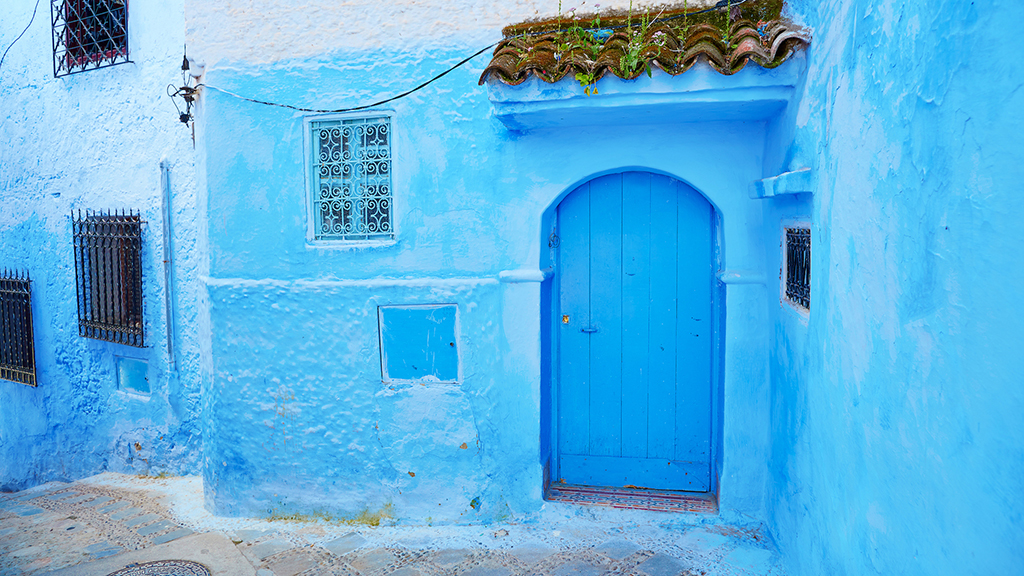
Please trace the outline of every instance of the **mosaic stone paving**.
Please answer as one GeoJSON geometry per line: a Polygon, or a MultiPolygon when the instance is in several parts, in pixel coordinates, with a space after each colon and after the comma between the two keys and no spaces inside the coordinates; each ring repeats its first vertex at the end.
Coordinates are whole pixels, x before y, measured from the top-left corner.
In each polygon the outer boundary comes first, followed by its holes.
{"type": "Polygon", "coordinates": [[[625,541],[611,541],[600,547],[561,551],[545,548],[530,547],[523,550],[412,550],[391,547],[362,549],[338,557],[317,546],[298,547],[269,556],[255,565],[277,576],[381,576],[385,575],[406,576],[540,576],[545,575],[568,576],[574,575],[591,576],[608,575],[637,576],[697,576],[707,572],[691,569],[680,560],[648,550],[643,550],[625,541]]]}
{"type": "Polygon", "coordinates": [[[5,495],[0,500],[0,575],[40,573],[173,540],[193,532],[168,519],[169,513],[143,494],[120,490],[116,491],[97,487],[57,485],[48,490],[23,494],[5,495]],[[72,548],[77,554],[61,553],[72,548]]]}
{"type": "Polygon", "coordinates": [[[518,543],[503,549],[455,548],[408,548],[401,546],[371,547],[366,540],[355,532],[319,545],[292,545],[284,535],[276,533],[261,535],[250,541],[238,543],[238,547],[263,576],[611,576],[783,576],[783,570],[771,550],[758,546],[765,541],[759,530],[740,530],[726,525],[697,529],[671,541],[638,535],[608,539],[600,543],[585,542],[558,548],[536,542],[518,543]],[[737,539],[754,545],[735,546],[737,539]]]}
{"type": "Polygon", "coordinates": [[[387,527],[348,526],[313,522],[273,522],[256,519],[220,519],[208,515],[200,522],[194,514],[183,519],[173,515],[179,505],[166,497],[172,492],[202,506],[201,482],[190,484],[189,491],[157,491],[153,485],[187,485],[188,479],[154,481],[120,476],[122,485],[95,483],[52,484],[24,493],[0,494],[0,576],[42,575],[62,568],[72,575],[93,563],[107,567],[96,576],[205,576],[205,572],[154,572],[171,564],[147,564],[150,560],[199,560],[190,541],[216,536],[251,576],[785,576],[777,553],[758,527],[736,527],[718,521],[716,516],[640,512],[633,509],[687,511],[714,503],[681,499],[678,493],[665,493],[661,499],[628,491],[559,487],[559,495],[573,504],[547,503],[557,511],[549,520],[499,526],[387,527]],[[156,554],[164,543],[180,551],[165,559],[156,554]]]}

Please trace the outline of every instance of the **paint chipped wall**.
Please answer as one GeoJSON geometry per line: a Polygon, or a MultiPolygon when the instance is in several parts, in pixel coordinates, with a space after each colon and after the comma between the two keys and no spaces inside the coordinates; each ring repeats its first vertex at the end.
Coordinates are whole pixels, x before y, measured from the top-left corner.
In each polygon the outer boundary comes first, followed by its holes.
{"type": "MultiPolygon", "coordinates": [[[[183,28],[182,3],[133,4],[129,16],[129,44],[133,63],[54,79],[48,2],[42,2],[30,28],[5,56],[0,81],[0,267],[24,269],[31,273],[38,389],[0,380],[0,489],[20,489],[49,480],[72,480],[107,470],[144,474],[197,472],[200,460],[198,352],[195,283],[197,262],[192,141],[188,129],[182,126],[164,91],[168,83],[179,81],[183,28]],[[70,212],[78,209],[140,209],[144,220],[142,262],[147,348],[135,348],[78,337],[70,212]],[[166,159],[172,168],[174,268],[177,317],[177,371],[171,370],[166,351],[160,182],[160,159],[166,159]],[[118,356],[146,361],[149,395],[119,391],[115,371],[118,356]]],[[[5,5],[0,31],[5,49],[29,22],[35,1],[20,0],[5,5]]]]}
{"type": "MultiPolygon", "coordinates": [[[[772,200],[773,218],[808,216],[812,219],[812,310],[806,324],[777,304],[773,309],[771,527],[793,574],[1011,574],[1024,565],[1024,538],[1021,531],[1024,430],[1019,423],[1024,406],[1020,289],[1024,282],[1021,182],[1024,176],[1019,135],[1024,127],[1021,60],[998,55],[1016,35],[1024,10],[1019,2],[915,1],[895,3],[836,0],[825,2],[791,1],[796,16],[815,29],[801,106],[789,118],[794,145],[776,152],[772,169],[815,168],[814,201],[772,200]]],[[[778,227],[765,225],[765,245],[770,254],[778,244],[778,227]]]]}

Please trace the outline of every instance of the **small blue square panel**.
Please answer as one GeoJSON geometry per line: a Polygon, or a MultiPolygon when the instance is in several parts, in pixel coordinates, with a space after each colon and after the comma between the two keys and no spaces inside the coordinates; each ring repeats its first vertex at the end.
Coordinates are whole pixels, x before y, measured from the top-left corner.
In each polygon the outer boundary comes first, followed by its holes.
{"type": "Polygon", "coordinates": [[[457,305],[453,304],[434,305],[379,306],[379,323],[382,363],[382,381],[387,382],[398,380],[424,382],[457,382],[459,378],[459,354],[457,336],[457,305]]]}
{"type": "Polygon", "coordinates": [[[116,357],[117,369],[118,388],[125,391],[148,394],[150,390],[148,379],[148,365],[147,361],[132,358],[122,357],[116,357]]]}

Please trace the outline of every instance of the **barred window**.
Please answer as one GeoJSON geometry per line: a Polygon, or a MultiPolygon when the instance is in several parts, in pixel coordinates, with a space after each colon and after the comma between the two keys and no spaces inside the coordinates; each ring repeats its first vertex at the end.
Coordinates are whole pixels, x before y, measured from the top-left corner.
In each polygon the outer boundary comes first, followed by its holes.
{"type": "Polygon", "coordinates": [[[55,77],[129,62],[127,27],[127,0],[51,0],[51,20],[53,24],[53,52],[55,77]]]}
{"type": "Polygon", "coordinates": [[[73,217],[73,228],[79,327],[80,336],[140,347],[144,347],[143,301],[141,259],[142,222],[140,214],[125,211],[108,213],[86,211],[85,216],[80,212],[73,217]]]}
{"type": "Polygon", "coordinates": [[[317,240],[376,240],[394,238],[392,214],[391,145],[392,141],[390,117],[378,116],[311,122],[311,237],[317,240]]]}
{"type": "Polygon", "coordinates": [[[16,382],[33,386],[37,386],[35,366],[30,281],[27,273],[23,274],[5,270],[0,275],[0,379],[16,382]]]}
{"type": "Polygon", "coordinates": [[[809,311],[810,299],[810,228],[785,228],[785,298],[797,306],[809,311]]]}

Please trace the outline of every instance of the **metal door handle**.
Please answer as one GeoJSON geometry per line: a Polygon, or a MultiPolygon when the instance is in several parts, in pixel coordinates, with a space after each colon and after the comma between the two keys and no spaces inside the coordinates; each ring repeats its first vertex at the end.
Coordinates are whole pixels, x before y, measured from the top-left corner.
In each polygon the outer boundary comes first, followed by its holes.
{"type": "Polygon", "coordinates": [[[583,327],[582,329],[581,327],[581,332],[588,333],[594,333],[598,331],[598,328],[594,327],[583,327]]]}

